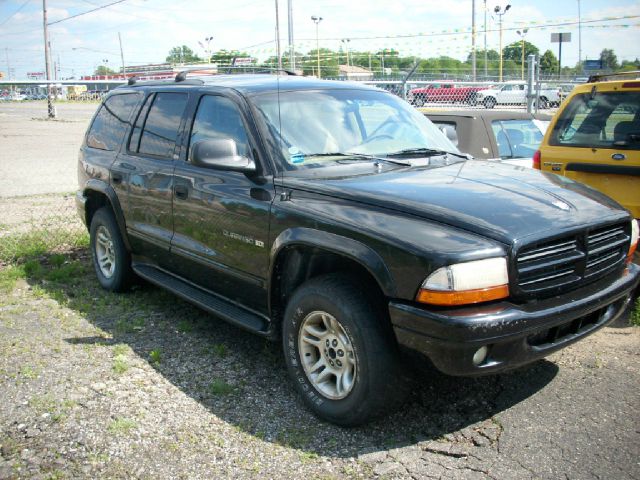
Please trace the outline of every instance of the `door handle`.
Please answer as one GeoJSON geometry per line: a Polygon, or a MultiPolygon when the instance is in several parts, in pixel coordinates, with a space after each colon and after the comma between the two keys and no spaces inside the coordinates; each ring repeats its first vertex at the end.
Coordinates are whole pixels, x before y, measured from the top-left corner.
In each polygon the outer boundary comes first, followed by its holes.
{"type": "Polygon", "coordinates": [[[123,176],[121,173],[113,172],[112,171],[111,176],[112,183],[117,184],[121,184],[123,180],[123,176]]]}
{"type": "Polygon", "coordinates": [[[176,198],[182,199],[186,199],[188,196],[188,189],[186,186],[182,185],[175,185],[174,188],[174,194],[176,198]]]}

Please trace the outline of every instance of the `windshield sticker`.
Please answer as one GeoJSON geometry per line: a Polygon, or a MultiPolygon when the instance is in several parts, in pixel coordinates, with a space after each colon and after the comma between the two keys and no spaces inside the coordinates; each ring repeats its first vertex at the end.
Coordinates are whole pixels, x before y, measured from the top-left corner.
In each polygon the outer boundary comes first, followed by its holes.
{"type": "Polygon", "coordinates": [[[288,151],[290,155],[290,159],[289,159],[292,164],[302,164],[304,161],[304,156],[299,150],[296,146],[292,146],[288,148],[288,151]]]}

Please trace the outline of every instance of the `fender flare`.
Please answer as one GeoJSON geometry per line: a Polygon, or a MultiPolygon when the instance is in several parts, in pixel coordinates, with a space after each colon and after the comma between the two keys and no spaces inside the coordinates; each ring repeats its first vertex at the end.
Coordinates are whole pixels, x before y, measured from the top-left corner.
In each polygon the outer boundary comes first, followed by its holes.
{"type": "MultiPolygon", "coordinates": [[[[370,247],[354,239],[323,231],[301,227],[296,227],[285,230],[273,241],[270,252],[269,279],[273,278],[277,258],[282,250],[288,247],[299,245],[314,247],[344,256],[360,264],[371,274],[387,297],[396,297],[396,285],[390,272],[381,256],[370,247]]],[[[271,298],[273,282],[269,280],[269,299],[271,298]]]]}
{"type": "MultiPolygon", "coordinates": [[[[95,179],[91,179],[84,185],[83,194],[86,198],[88,192],[93,191],[98,192],[105,195],[110,204],[120,231],[123,242],[127,250],[131,253],[131,247],[127,233],[126,224],[119,200],[115,191],[112,186],[101,180],[95,179]]],[[[85,221],[90,229],[90,224],[87,217],[87,212],[85,212],[85,221]]]]}

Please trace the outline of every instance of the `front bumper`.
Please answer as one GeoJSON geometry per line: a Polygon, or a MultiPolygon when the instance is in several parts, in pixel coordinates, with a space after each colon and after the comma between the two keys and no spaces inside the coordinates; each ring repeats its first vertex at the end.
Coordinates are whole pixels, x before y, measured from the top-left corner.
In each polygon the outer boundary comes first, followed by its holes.
{"type": "Polygon", "coordinates": [[[86,208],[87,198],[82,191],[77,191],[75,198],[76,208],[79,216],[84,224],[86,225],[86,208]]]}
{"type": "Polygon", "coordinates": [[[623,313],[640,278],[640,267],[629,263],[624,274],[603,288],[601,281],[564,295],[522,305],[517,305],[506,302],[454,309],[425,310],[413,304],[392,301],[389,306],[392,324],[400,346],[426,355],[439,370],[447,374],[468,376],[495,373],[512,369],[539,359],[571,344],[612,322],[623,313]],[[474,355],[483,345],[489,349],[485,359],[477,364],[473,360],[474,355]]]}

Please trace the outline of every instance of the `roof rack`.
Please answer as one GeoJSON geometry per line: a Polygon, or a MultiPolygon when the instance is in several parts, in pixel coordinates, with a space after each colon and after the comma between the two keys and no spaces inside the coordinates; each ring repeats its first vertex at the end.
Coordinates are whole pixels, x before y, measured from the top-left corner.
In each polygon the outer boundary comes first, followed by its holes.
{"type": "Polygon", "coordinates": [[[600,74],[592,75],[588,78],[587,83],[592,83],[605,81],[626,80],[633,80],[640,79],[640,69],[635,71],[621,72],[616,73],[600,74]]]}

